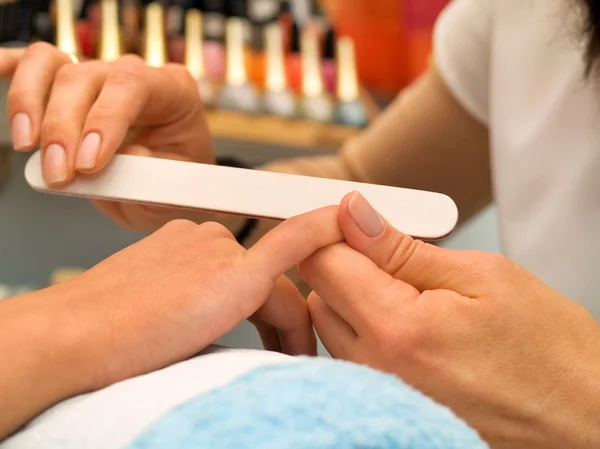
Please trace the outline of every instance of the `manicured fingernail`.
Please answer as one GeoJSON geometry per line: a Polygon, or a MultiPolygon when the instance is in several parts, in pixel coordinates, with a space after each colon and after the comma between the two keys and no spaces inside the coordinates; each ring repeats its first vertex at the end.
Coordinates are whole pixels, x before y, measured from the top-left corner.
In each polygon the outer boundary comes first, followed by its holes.
{"type": "Polygon", "coordinates": [[[76,169],[91,169],[96,166],[98,155],[101,139],[100,135],[94,132],[88,134],[84,139],[81,144],[77,154],[76,165],[76,169]]]}
{"type": "Polygon", "coordinates": [[[63,147],[57,144],[52,144],[46,148],[44,163],[46,178],[49,183],[59,183],[64,182],[67,178],[67,157],[66,152],[63,147]]]}
{"type": "Polygon", "coordinates": [[[350,214],[365,234],[370,237],[377,237],[383,230],[384,226],[384,222],[380,216],[364,197],[359,192],[355,192],[349,202],[348,207],[350,214]]]}
{"type": "Polygon", "coordinates": [[[28,148],[33,146],[32,137],[31,120],[27,114],[21,112],[14,115],[11,124],[11,135],[14,147],[17,150],[28,148]]]}

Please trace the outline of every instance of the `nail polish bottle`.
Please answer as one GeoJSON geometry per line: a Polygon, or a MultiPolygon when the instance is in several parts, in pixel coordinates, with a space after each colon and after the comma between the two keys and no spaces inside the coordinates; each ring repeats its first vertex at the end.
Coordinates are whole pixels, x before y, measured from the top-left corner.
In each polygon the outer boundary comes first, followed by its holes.
{"type": "Polygon", "coordinates": [[[117,0],[102,0],[101,7],[102,19],[100,37],[100,42],[98,56],[99,59],[109,62],[117,59],[123,54],[123,48],[121,38],[119,19],[119,5],[117,0]]]}
{"type": "Polygon", "coordinates": [[[54,42],[54,24],[50,16],[50,6],[49,2],[39,2],[39,8],[35,11],[33,19],[33,29],[36,40],[47,42],[54,42]]]}
{"type": "Polygon", "coordinates": [[[242,23],[244,40],[245,45],[248,46],[252,43],[252,31],[250,22],[248,16],[248,0],[226,0],[226,18],[237,18],[242,23]]]}
{"type": "Polygon", "coordinates": [[[312,29],[308,29],[302,32],[301,39],[302,65],[302,85],[301,112],[304,117],[308,119],[323,122],[327,122],[332,121],[334,112],[332,101],[325,91],[322,72],[318,35],[312,29]]]}
{"type": "Polygon", "coordinates": [[[286,68],[290,86],[296,93],[302,90],[302,76],[303,72],[302,68],[301,45],[301,37],[302,33],[309,25],[312,13],[311,0],[289,0],[289,5],[292,19],[290,41],[290,50],[286,62],[286,68]]]}
{"type": "Polygon", "coordinates": [[[202,13],[196,9],[188,9],[185,14],[185,63],[188,70],[197,83],[199,95],[203,103],[207,105],[212,105],[215,99],[215,93],[211,82],[207,79],[206,75],[203,45],[202,18],[202,13]]]}
{"type": "Polygon", "coordinates": [[[97,0],[78,0],[76,7],[76,14],[77,18],[75,26],[76,38],[79,44],[81,55],[87,58],[92,58],[96,57],[101,23],[99,10],[97,0]]]}
{"type": "Polygon", "coordinates": [[[354,44],[353,40],[349,37],[341,37],[337,43],[337,63],[338,67],[337,86],[337,96],[338,102],[336,108],[336,117],[338,122],[347,125],[359,127],[364,127],[367,123],[367,118],[365,108],[360,98],[360,92],[356,64],[354,44]]]}
{"type": "Polygon", "coordinates": [[[267,62],[266,84],[263,96],[263,102],[265,111],[269,113],[284,117],[294,117],[297,113],[296,100],[293,94],[288,88],[284,62],[283,39],[280,25],[277,23],[272,23],[265,28],[265,35],[267,62]]]}
{"type": "Polygon", "coordinates": [[[226,15],[227,19],[234,18],[238,19],[242,25],[243,29],[244,51],[244,59],[249,81],[257,87],[259,84],[256,78],[256,68],[260,63],[260,61],[255,61],[255,54],[253,50],[254,44],[254,28],[248,17],[248,0],[226,0],[226,15]]]}
{"type": "Polygon", "coordinates": [[[167,5],[166,23],[168,55],[169,61],[177,63],[184,63],[185,59],[185,19],[187,12],[189,9],[188,0],[172,0],[170,4],[167,5]]]}
{"type": "Polygon", "coordinates": [[[292,26],[293,22],[291,14],[290,0],[280,0],[280,7],[277,19],[282,31],[283,39],[283,45],[284,53],[288,54],[291,50],[291,42],[292,26]]]}
{"type": "Polygon", "coordinates": [[[166,35],[169,40],[181,36],[182,34],[185,18],[184,0],[173,0],[165,5],[166,15],[166,35]]]}
{"type": "Polygon", "coordinates": [[[290,50],[286,57],[286,71],[289,84],[291,89],[295,92],[300,92],[302,87],[302,61],[300,44],[301,38],[301,27],[297,22],[292,22],[291,26],[290,43],[290,50]]]}
{"type": "Polygon", "coordinates": [[[267,66],[267,60],[265,48],[266,42],[265,28],[272,23],[276,23],[280,7],[280,0],[248,0],[247,12],[252,32],[251,45],[251,49],[248,67],[250,80],[257,88],[262,90],[265,86],[267,66]]]}
{"type": "Polygon", "coordinates": [[[327,91],[333,94],[336,90],[336,79],[337,75],[335,55],[336,40],[335,31],[329,26],[325,31],[323,57],[323,76],[327,91]]]}
{"type": "Polygon", "coordinates": [[[224,81],[226,60],[224,43],[225,41],[225,4],[224,0],[199,0],[199,8],[203,14],[204,49],[207,74],[210,79],[214,81],[224,81]]]}
{"type": "Polygon", "coordinates": [[[141,26],[141,8],[139,0],[122,0],[121,5],[122,31],[123,45],[126,53],[137,53],[139,50],[139,41],[142,27],[141,26]]]}
{"type": "Polygon", "coordinates": [[[149,66],[158,67],[164,66],[167,62],[167,56],[165,36],[165,29],[164,10],[162,5],[157,2],[152,2],[147,5],[145,11],[144,44],[144,49],[143,53],[145,61],[149,66]]]}
{"type": "Polygon", "coordinates": [[[260,109],[260,104],[258,95],[254,86],[248,82],[245,58],[244,47],[243,22],[236,18],[227,19],[226,30],[227,62],[226,65],[226,78],[225,83],[220,93],[218,103],[220,108],[238,110],[249,113],[257,113],[260,109]]]}
{"type": "Polygon", "coordinates": [[[74,0],[56,0],[56,32],[55,43],[57,48],[70,56],[73,61],[77,63],[80,53],[80,48],[76,38],[75,27],[75,5],[74,0]]]}

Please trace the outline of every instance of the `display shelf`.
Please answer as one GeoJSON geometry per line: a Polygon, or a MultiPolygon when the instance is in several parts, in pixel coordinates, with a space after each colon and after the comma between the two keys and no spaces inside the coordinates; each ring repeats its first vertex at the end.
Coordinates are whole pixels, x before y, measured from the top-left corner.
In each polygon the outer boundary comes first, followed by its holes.
{"type": "Polygon", "coordinates": [[[235,112],[218,110],[208,110],[207,119],[210,130],[214,138],[240,142],[257,143],[263,143],[268,145],[285,146],[308,150],[323,149],[335,151],[348,139],[356,135],[361,129],[344,126],[300,120],[291,120],[272,116],[248,115],[235,112]]]}

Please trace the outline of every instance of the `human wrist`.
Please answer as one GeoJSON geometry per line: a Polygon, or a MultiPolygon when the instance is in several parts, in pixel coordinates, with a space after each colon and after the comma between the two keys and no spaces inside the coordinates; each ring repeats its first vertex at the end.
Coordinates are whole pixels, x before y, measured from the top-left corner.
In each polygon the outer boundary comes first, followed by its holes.
{"type": "Polygon", "coordinates": [[[0,414],[0,440],[48,408],[59,402],[87,391],[89,378],[84,371],[87,367],[85,352],[80,336],[81,328],[72,321],[69,310],[61,308],[62,295],[55,287],[3,300],[0,304],[0,351],[3,369],[0,366],[0,408],[13,411],[9,414],[0,414]]]}
{"type": "Polygon", "coordinates": [[[32,341],[39,348],[37,365],[40,372],[46,372],[55,393],[57,401],[88,392],[94,389],[94,379],[91,373],[96,365],[94,358],[95,354],[89,347],[89,329],[80,319],[78,312],[79,307],[75,297],[75,292],[70,289],[71,281],[44,289],[33,293],[30,299],[32,308],[29,319],[31,324],[30,328],[36,328],[32,341]]]}

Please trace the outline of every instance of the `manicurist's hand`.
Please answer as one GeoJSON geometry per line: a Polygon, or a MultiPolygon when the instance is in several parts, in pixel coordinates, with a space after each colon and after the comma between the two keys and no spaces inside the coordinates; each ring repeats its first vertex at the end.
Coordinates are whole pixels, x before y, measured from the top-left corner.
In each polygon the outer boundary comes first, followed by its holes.
{"type": "MultiPolygon", "coordinates": [[[[77,172],[94,173],[102,170],[116,152],[206,163],[214,163],[212,143],[195,83],[183,65],[170,64],[162,68],[148,67],[139,56],[126,55],[111,63],[96,60],[74,63],[69,56],[50,44],[40,42],[23,49],[0,48],[0,76],[11,79],[8,97],[8,115],[13,146],[19,151],[30,151],[39,145],[43,153],[43,177],[48,184],[58,186],[69,182],[77,172]]],[[[174,209],[106,202],[95,202],[100,209],[119,224],[134,229],[153,230],[175,218],[194,218],[174,209]]]]}
{"type": "Polygon", "coordinates": [[[173,221],[143,240],[123,250],[71,281],[24,296],[0,301],[0,439],[51,405],[74,395],[98,389],[124,379],[152,371],[193,356],[247,318],[256,325],[267,349],[293,354],[316,354],[316,340],[305,301],[290,281],[281,275],[321,247],[342,240],[337,221],[336,207],[319,210],[284,222],[250,249],[246,251],[222,225],[214,223],[197,224],[187,221],[173,221]]]}
{"type": "Polygon", "coordinates": [[[315,328],[332,356],[365,364],[395,374],[453,410],[477,429],[493,448],[566,448],[570,449],[600,447],[600,327],[586,310],[553,290],[516,264],[500,256],[478,252],[454,251],[434,247],[412,239],[395,230],[380,217],[358,193],[343,200],[339,213],[339,223],[346,241],[320,250],[300,265],[300,274],[315,291],[308,298],[309,309],[315,328]]]}

